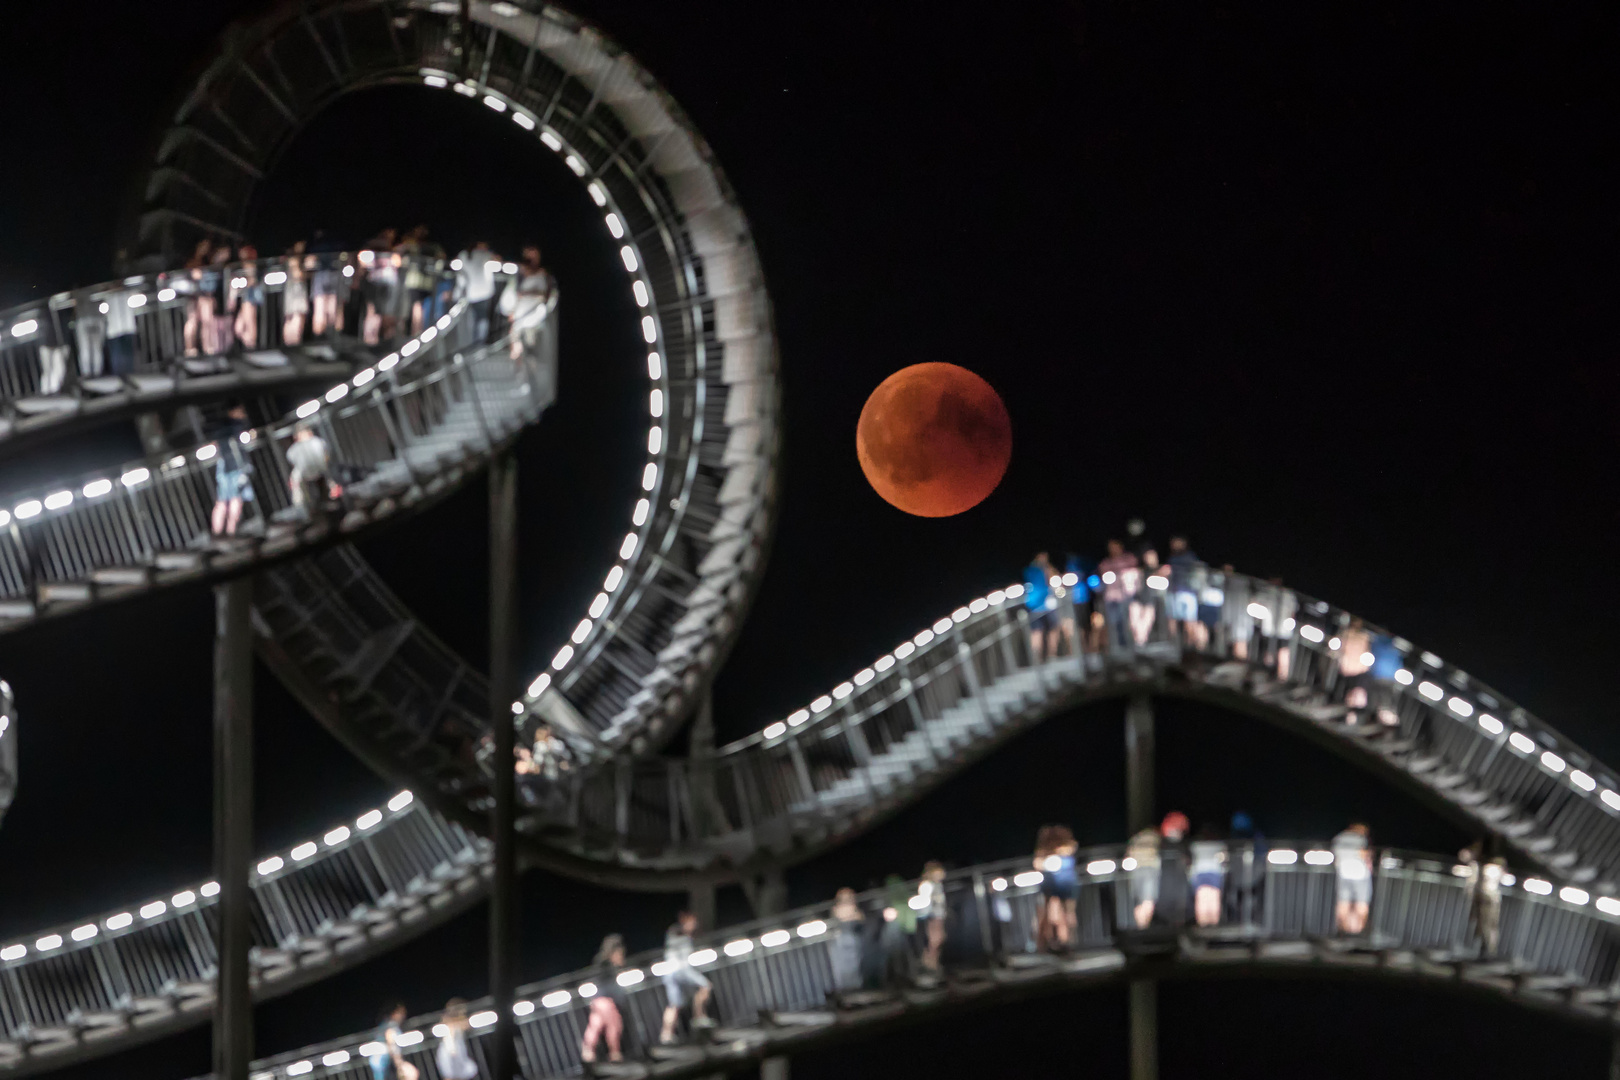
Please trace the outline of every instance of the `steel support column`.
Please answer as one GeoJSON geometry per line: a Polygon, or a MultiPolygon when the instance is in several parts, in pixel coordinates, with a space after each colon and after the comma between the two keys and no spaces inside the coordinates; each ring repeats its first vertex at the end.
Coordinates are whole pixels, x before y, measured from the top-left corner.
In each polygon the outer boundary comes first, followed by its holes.
{"type": "Polygon", "coordinates": [[[489,466],[490,524],[490,671],[489,702],[493,739],[493,811],[491,831],[494,848],[490,911],[489,986],[496,1022],[491,1041],[489,1061],[493,1080],[508,1080],[517,1074],[513,1001],[516,982],[518,931],[515,819],[515,727],[510,705],[515,699],[514,647],[516,634],[516,460],[509,450],[494,459],[489,466]]]}
{"type": "MultiPolygon", "coordinates": [[[[1155,825],[1155,746],[1154,717],[1151,698],[1140,693],[1129,698],[1125,715],[1125,735],[1127,815],[1127,831],[1130,835],[1155,825]]],[[[1153,979],[1134,979],[1129,986],[1130,1073],[1132,1080],[1158,1080],[1157,1042],[1157,984],[1153,979]]]]}
{"type": "Polygon", "coordinates": [[[1130,1074],[1131,1080],[1158,1080],[1157,1030],[1157,981],[1150,979],[1136,979],[1129,984],[1130,1074]]]}
{"type": "Polygon", "coordinates": [[[1127,800],[1127,833],[1132,834],[1155,825],[1155,749],[1154,718],[1151,700],[1147,695],[1134,695],[1129,699],[1125,715],[1126,790],[1127,800]]]}
{"type": "Polygon", "coordinates": [[[250,971],[251,926],[249,876],[253,850],[252,679],[251,578],[243,577],[215,587],[216,608],[214,730],[214,871],[219,884],[216,1001],[213,1025],[213,1071],[217,1080],[247,1080],[254,1047],[250,971]]]}
{"type": "MultiPolygon", "coordinates": [[[[705,694],[698,707],[689,735],[688,759],[689,763],[691,831],[695,840],[717,831],[716,823],[710,820],[710,806],[714,800],[713,764],[715,741],[711,697],[705,694]]],[[[687,907],[697,918],[700,929],[711,932],[717,928],[716,890],[712,882],[700,882],[689,887],[687,907]]]]}

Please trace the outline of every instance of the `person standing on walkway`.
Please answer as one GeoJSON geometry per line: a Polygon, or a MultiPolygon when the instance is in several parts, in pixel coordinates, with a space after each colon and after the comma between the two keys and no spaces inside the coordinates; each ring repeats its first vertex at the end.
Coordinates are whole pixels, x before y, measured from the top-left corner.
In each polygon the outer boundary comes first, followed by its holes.
{"type": "Polygon", "coordinates": [[[675,1027],[682,1009],[690,1002],[692,1025],[707,1024],[706,1007],[712,988],[709,980],[691,964],[693,945],[692,935],[697,931],[697,917],[690,911],[681,911],[666,934],[665,961],[672,966],[662,979],[668,1002],[664,1011],[660,1040],[664,1045],[675,1042],[675,1027]]]}
{"type": "Polygon", "coordinates": [[[495,287],[494,271],[501,264],[485,240],[477,240],[471,248],[462,251],[456,260],[460,265],[457,271],[457,296],[468,304],[474,346],[485,344],[489,336],[495,287]]]}
{"type": "Polygon", "coordinates": [[[471,1056],[468,1045],[469,1025],[464,1002],[461,998],[452,998],[447,1002],[442,1020],[445,1031],[435,1052],[435,1062],[441,1080],[477,1080],[479,1073],[478,1065],[471,1056]]]}
{"type": "Polygon", "coordinates": [[[593,962],[595,966],[594,981],[598,992],[590,999],[589,1018],[582,1039],[580,1058],[582,1062],[589,1063],[596,1060],[599,1042],[606,1040],[610,1062],[622,1061],[623,1016],[627,1005],[624,988],[617,982],[627,956],[622,936],[614,932],[604,938],[593,962]]]}
{"type": "Polygon", "coordinates": [[[1216,926],[1221,920],[1222,899],[1227,873],[1228,855],[1226,843],[1220,839],[1214,826],[1204,825],[1189,846],[1190,856],[1189,875],[1193,893],[1195,923],[1200,927],[1216,926]]]}
{"type": "Polygon", "coordinates": [[[1129,648],[1131,641],[1127,606],[1138,588],[1141,578],[1138,561],[1135,555],[1126,552],[1123,543],[1118,540],[1109,540],[1107,544],[1108,555],[1098,566],[1103,588],[1103,603],[1105,622],[1110,644],[1120,648],[1129,648]]]}
{"type": "Polygon", "coordinates": [[[1133,920],[1137,929],[1146,929],[1153,920],[1160,891],[1160,835],[1157,829],[1150,827],[1141,830],[1130,838],[1126,850],[1126,860],[1133,920]]]}
{"type": "Polygon", "coordinates": [[[924,923],[925,945],[922,960],[923,967],[931,973],[937,974],[941,969],[941,955],[946,936],[948,907],[945,885],[945,869],[942,863],[930,860],[925,866],[917,894],[926,901],[917,913],[924,923]]]}
{"type": "Polygon", "coordinates": [[[1059,603],[1052,580],[1057,575],[1046,551],[1038,553],[1023,574],[1024,593],[1023,599],[1029,622],[1031,657],[1037,664],[1055,654],[1058,630],[1057,610],[1059,603]]]}
{"type": "Polygon", "coordinates": [[[1185,647],[1202,651],[1207,645],[1207,636],[1203,622],[1199,618],[1199,595],[1205,581],[1205,571],[1203,565],[1184,537],[1176,536],[1170,539],[1167,565],[1169,571],[1170,633],[1185,647]]]}
{"type": "Polygon", "coordinates": [[[405,1060],[399,1042],[403,1024],[409,1015],[404,1004],[395,1004],[383,1016],[376,1040],[380,1050],[368,1058],[374,1080],[419,1080],[420,1073],[415,1065],[405,1060]]]}
{"type": "Polygon", "coordinates": [[[842,991],[859,990],[862,985],[864,916],[858,905],[855,892],[851,887],[838,888],[828,922],[833,935],[830,945],[830,956],[835,990],[842,991]]]}
{"type": "Polygon", "coordinates": [[[1365,930],[1372,896],[1372,855],[1369,843],[1369,828],[1364,824],[1356,823],[1350,825],[1333,839],[1331,846],[1335,863],[1336,889],[1336,921],[1340,932],[1349,935],[1359,935],[1365,930]]]}
{"type": "Polygon", "coordinates": [[[1040,892],[1042,904],[1037,923],[1037,948],[1054,952],[1066,951],[1073,943],[1073,932],[1077,925],[1076,910],[1079,882],[1076,866],[1077,843],[1070,829],[1060,824],[1042,827],[1038,835],[1035,866],[1042,874],[1040,892]]]}
{"type": "Polygon", "coordinates": [[[250,477],[251,467],[241,437],[249,430],[245,406],[235,402],[227,410],[227,421],[217,436],[215,459],[215,501],[210,522],[213,536],[233,537],[238,529],[246,503],[255,500],[250,477]]]}

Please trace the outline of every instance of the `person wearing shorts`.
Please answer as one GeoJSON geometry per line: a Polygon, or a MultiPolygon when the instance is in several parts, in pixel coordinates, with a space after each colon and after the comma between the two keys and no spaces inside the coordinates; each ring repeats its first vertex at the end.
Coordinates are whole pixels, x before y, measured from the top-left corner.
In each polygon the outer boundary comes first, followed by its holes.
{"type": "Polygon", "coordinates": [[[1222,571],[1206,570],[1203,584],[1198,593],[1197,617],[1203,628],[1202,637],[1206,648],[1213,639],[1216,629],[1221,623],[1226,598],[1225,589],[1226,576],[1222,571]]]}
{"type": "Polygon", "coordinates": [[[1069,827],[1055,825],[1042,828],[1037,838],[1035,865],[1042,875],[1040,887],[1041,905],[1037,925],[1037,946],[1054,952],[1066,950],[1072,945],[1077,924],[1076,907],[1079,889],[1079,881],[1076,866],[1077,843],[1069,827]]]}
{"type": "Polygon", "coordinates": [[[1156,829],[1146,828],[1133,835],[1127,845],[1126,858],[1133,922],[1138,929],[1145,929],[1152,921],[1159,895],[1160,873],[1160,835],[1156,829]]]}
{"type": "Polygon", "coordinates": [[[1331,847],[1334,857],[1336,882],[1335,891],[1335,909],[1337,925],[1341,932],[1352,935],[1360,934],[1365,930],[1372,896],[1372,867],[1368,826],[1358,823],[1351,825],[1333,839],[1331,847]]]}
{"type": "Polygon", "coordinates": [[[1227,852],[1225,843],[1210,826],[1204,826],[1189,846],[1190,857],[1189,876],[1193,894],[1195,922],[1200,927],[1214,926],[1220,922],[1222,896],[1226,876],[1227,852]]]}
{"type": "Polygon", "coordinates": [[[249,475],[250,468],[240,436],[248,430],[246,410],[241,404],[233,404],[228,408],[227,421],[218,437],[215,461],[215,502],[210,521],[212,534],[216,536],[232,536],[236,534],[246,503],[254,501],[254,494],[249,475]]]}
{"type": "Polygon", "coordinates": [[[1057,575],[1047,552],[1040,552],[1025,570],[1023,599],[1029,622],[1031,656],[1037,664],[1055,653],[1059,629],[1058,600],[1051,580],[1057,575]]]}
{"type": "Polygon", "coordinates": [[[666,933],[665,962],[672,965],[662,978],[667,1000],[660,1037],[661,1044],[672,1044],[675,1040],[675,1026],[681,1010],[690,1003],[694,1025],[707,1022],[706,1005],[711,993],[711,983],[704,974],[696,970],[691,963],[693,948],[692,936],[697,928],[697,917],[690,911],[682,911],[666,933]]]}

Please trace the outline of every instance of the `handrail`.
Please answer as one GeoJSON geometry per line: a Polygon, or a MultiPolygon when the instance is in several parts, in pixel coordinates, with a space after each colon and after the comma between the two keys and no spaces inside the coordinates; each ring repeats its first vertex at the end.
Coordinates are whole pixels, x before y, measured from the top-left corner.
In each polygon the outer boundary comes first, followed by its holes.
{"type": "MultiPolygon", "coordinates": [[[[1586,1021],[1616,1026],[1614,1011],[1587,1004],[1587,992],[1611,994],[1618,961],[1611,944],[1620,929],[1620,902],[1535,878],[1502,878],[1498,942],[1493,953],[1478,931],[1479,889],[1471,869],[1443,856],[1382,849],[1373,860],[1371,906],[1365,935],[1343,935],[1334,924],[1336,866],[1331,848],[1322,842],[1228,842],[1219,919],[1212,925],[1193,927],[1189,894],[1185,919],[1164,924],[1157,939],[1140,938],[1133,916],[1132,877],[1124,844],[1096,846],[1076,854],[1078,880],[1072,961],[1040,955],[1032,933],[1043,879],[1026,857],[982,864],[946,875],[945,973],[1052,966],[1065,971],[1119,972],[1143,946],[1180,953],[1227,949],[1218,971],[1282,943],[1323,944],[1348,955],[1377,956],[1423,950],[1431,963],[1462,974],[1509,971],[1506,992],[1534,992],[1534,975],[1557,980],[1556,995],[1530,1000],[1586,1021]]],[[[699,937],[691,960],[715,986],[714,1007],[723,1031],[712,1049],[697,1046],[653,1062],[660,1076],[684,1061],[695,1074],[738,1044],[757,1057],[772,1030],[822,1030],[861,1007],[842,997],[863,986],[895,986],[891,979],[851,970],[831,954],[842,933],[825,901],[699,937]],[[809,1010],[826,1018],[792,1018],[809,1010]]],[[[515,1007],[525,1078],[578,1074],[581,1007],[599,991],[600,968],[585,968],[520,987],[515,1007]]],[[[302,1076],[360,1076],[369,1055],[380,1052],[373,1032],[362,1032],[255,1061],[257,1080],[302,1076]]],[[[629,1005],[624,1015],[630,1062],[656,1044],[656,1019],[665,999],[659,980],[667,966],[659,949],[629,956],[618,979],[629,1005]]],[[[443,1029],[439,1012],[409,1019],[399,1044],[407,1058],[426,1068],[443,1029]]],[[[883,907],[919,907],[919,881],[859,893],[857,902],[867,920],[883,922],[883,907]]],[[[493,1017],[484,998],[469,1005],[475,1050],[493,1017]]],[[[903,965],[916,970],[918,943],[902,935],[903,965]]],[[[1417,969],[1391,962],[1378,969],[1397,976],[1417,969]]],[[[997,995],[981,989],[977,997],[991,1003],[997,995]]],[[[925,986],[934,985],[926,971],[917,971],[925,986]]],[[[1160,909],[1174,907],[1163,893],[1160,909]]],[[[1179,857],[1167,850],[1166,867],[1179,857]]]]}
{"type": "Polygon", "coordinates": [[[497,347],[458,351],[472,346],[463,300],[392,353],[298,408],[292,417],[259,430],[242,432],[239,447],[210,441],[187,454],[145,459],[43,491],[23,493],[0,517],[0,631],[27,624],[35,618],[151,587],[277,557],[340,533],[348,533],[441,494],[469,454],[488,452],[549,404],[556,345],[554,291],[540,318],[539,356],[516,363],[497,347]],[[325,438],[334,475],[346,475],[344,512],[336,523],[323,522],[295,505],[287,485],[289,471],[282,449],[305,424],[317,426],[325,438]],[[218,459],[229,455],[251,470],[258,518],[239,536],[210,538],[208,523],[218,459]],[[479,419],[479,432],[457,429],[463,411],[479,419]]]}
{"type": "Polygon", "coordinates": [[[398,274],[421,273],[435,282],[424,315],[448,305],[454,279],[444,258],[360,251],[351,253],[309,253],[143,274],[59,293],[0,312],[0,445],[27,436],[69,430],[76,420],[155,406],[163,401],[272,390],[291,383],[343,376],[345,370],[366,362],[365,320],[368,310],[393,321],[395,339],[408,338],[412,313],[403,287],[382,295],[364,288],[380,257],[392,261],[398,274]],[[233,324],[244,305],[254,308],[250,339],[240,339],[233,324]],[[317,310],[316,286],[331,298],[331,310],[317,310]]]}
{"type": "Polygon", "coordinates": [[[1321,600],[1254,578],[1226,571],[1218,625],[1202,643],[1169,633],[1170,597],[1167,577],[1156,577],[1136,598],[1154,614],[1153,631],[1141,644],[1123,638],[1123,612],[1104,621],[1110,644],[1098,650],[1084,632],[1056,658],[1035,662],[1021,584],[999,589],[955,609],[798,711],[718,750],[705,768],[713,806],[694,804],[694,761],[647,759],[558,779],[520,777],[535,809],[536,834],[588,861],[648,871],[704,868],[719,872],[751,861],[807,857],[815,848],[793,844],[793,837],[844,835],[831,826],[865,827],[876,812],[905,804],[959,766],[935,753],[927,742],[936,723],[973,728],[969,746],[986,745],[1083,697],[1149,691],[1212,693],[1303,722],[1344,752],[1396,767],[1478,828],[1502,836],[1527,860],[1568,881],[1612,890],[1620,880],[1620,781],[1587,753],[1491,687],[1406,640],[1321,600]],[[1341,636],[1351,625],[1400,663],[1382,676],[1344,672],[1369,665],[1343,655],[1341,636]],[[892,751],[900,752],[910,779],[870,781],[892,751]],[[1373,700],[1356,710],[1345,703],[1357,686],[1373,700]],[[1236,656],[1240,640],[1253,652],[1245,661],[1236,656]]]}

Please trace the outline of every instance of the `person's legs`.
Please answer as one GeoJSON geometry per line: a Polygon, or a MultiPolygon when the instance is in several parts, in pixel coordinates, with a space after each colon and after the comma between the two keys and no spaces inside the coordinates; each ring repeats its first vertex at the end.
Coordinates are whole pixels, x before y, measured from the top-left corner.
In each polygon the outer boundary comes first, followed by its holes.
{"type": "Polygon", "coordinates": [[[617,1062],[622,1060],[622,1048],[623,1018],[614,1002],[610,998],[607,1002],[603,1032],[607,1045],[610,1061],[617,1062]]]}
{"type": "Polygon", "coordinates": [[[1199,886],[1195,894],[1195,920],[1198,926],[1203,927],[1213,926],[1219,923],[1220,919],[1221,891],[1216,885],[1204,884],[1199,886]]]}
{"type": "Polygon", "coordinates": [[[595,1060],[596,1050],[605,1022],[604,1012],[598,1007],[604,999],[598,998],[591,1002],[587,1024],[582,1037],[580,1056],[582,1062],[590,1063],[595,1060]]]}
{"type": "Polygon", "coordinates": [[[242,497],[238,496],[228,501],[225,525],[225,535],[234,536],[237,531],[243,511],[244,501],[242,497]]]}
{"type": "Polygon", "coordinates": [[[228,500],[217,500],[212,509],[210,521],[212,534],[217,535],[223,534],[227,511],[228,500]]]}
{"type": "Polygon", "coordinates": [[[707,1019],[707,1003],[711,994],[711,988],[705,985],[698,988],[693,997],[692,1015],[694,1020],[707,1019]]]}
{"type": "Polygon", "coordinates": [[[1140,929],[1144,929],[1150,924],[1155,913],[1159,882],[1159,873],[1157,868],[1144,868],[1134,872],[1132,880],[1132,893],[1134,902],[1133,915],[1136,925],[1140,929]]]}
{"type": "Polygon", "coordinates": [[[927,921],[926,934],[926,949],[924,957],[924,966],[936,972],[940,966],[940,952],[944,941],[945,931],[943,920],[934,916],[927,921]]]}

